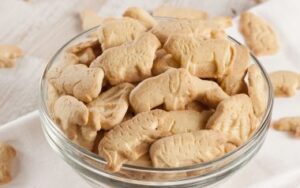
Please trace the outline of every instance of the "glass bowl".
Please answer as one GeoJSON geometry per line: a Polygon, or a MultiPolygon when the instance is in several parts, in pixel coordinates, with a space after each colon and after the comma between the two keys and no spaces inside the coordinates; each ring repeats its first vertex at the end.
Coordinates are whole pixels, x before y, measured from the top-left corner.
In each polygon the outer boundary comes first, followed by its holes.
{"type": "MultiPolygon", "coordinates": [[[[47,86],[45,76],[52,65],[59,62],[63,57],[63,51],[71,45],[73,45],[88,37],[91,33],[95,31],[97,27],[95,27],[74,37],[61,48],[57,52],[48,64],[43,74],[40,87],[40,96],[39,100],[40,116],[44,133],[47,140],[52,148],[77,172],[91,185],[95,187],[128,187],[132,188],[139,187],[203,187],[216,184],[235,173],[252,159],[260,149],[265,139],[270,122],[273,103],[272,88],[270,81],[265,70],[255,57],[251,54],[251,63],[256,63],[261,70],[267,87],[265,92],[268,98],[267,103],[267,108],[264,115],[261,119],[260,125],[250,139],[237,149],[221,157],[211,161],[200,164],[187,167],[173,168],[154,168],[140,167],[129,165],[124,165],[120,171],[116,173],[111,173],[103,169],[106,163],[104,159],[97,155],[77,145],[67,138],[51,118],[47,109],[47,86]]],[[[238,42],[231,38],[233,42],[238,43],[238,42]]]]}

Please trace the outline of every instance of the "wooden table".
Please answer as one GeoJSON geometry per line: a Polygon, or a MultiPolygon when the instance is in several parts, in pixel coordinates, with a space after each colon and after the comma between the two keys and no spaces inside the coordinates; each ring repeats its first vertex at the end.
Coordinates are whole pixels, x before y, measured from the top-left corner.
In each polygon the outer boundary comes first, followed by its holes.
{"type": "Polygon", "coordinates": [[[234,15],[251,7],[256,4],[254,0],[201,0],[203,1],[195,0],[143,0],[129,0],[125,1],[113,0],[35,0],[28,2],[21,0],[0,0],[0,43],[6,43],[15,44],[22,48],[27,54],[17,62],[17,67],[10,69],[0,69],[0,125],[12,120],[24,114],[37,109],[39,89],[39,81],[43,70],[50,58],[54,55],[55,51],[65,43],[72,37],[81,32],[80,23],[78,15],[78,11],[88,8],[94,9],[100,16],[113,16],[120,15],[125,8],[129,6],[139,6],[150,10],[163,4],[169,4],[179,6],[198,8],[206,10],[213,15],[234,15]]]}

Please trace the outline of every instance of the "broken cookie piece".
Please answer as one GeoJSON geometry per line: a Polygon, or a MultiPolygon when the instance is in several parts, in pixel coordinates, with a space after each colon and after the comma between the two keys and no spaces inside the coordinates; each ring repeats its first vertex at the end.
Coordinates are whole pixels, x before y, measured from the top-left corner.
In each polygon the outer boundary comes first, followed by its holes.
{"type": "Polygon", "coordinates": [[[293,133],[296,137],[300,138],[300,116],[296,117],[290,117],[282,118],[275,122],[273,127],[278,130],[281,131],[287,131],[293,133]]]}
{"type": "Polygon", "coordinates": [[[9,45],[5,44],[6,45],[1,44],[3,45],[0,45],[0,68],[9,68],[14,66],[17,58],[23,56],[23,51],[19,48],[18,47],[13,45],[9,45]]]}
{"type": "Polygon", "coordinates": [[[225,154],[225,150],[224,148],[227,141],[226,137],[218,131],[210,130],[202,130],[189,133],[183,133],[159,139],[152,144],[150,148],[150,156],[154,167],[161,168],[172,168],[188,166],[205,162],[215,159],[225,154]]]}
{"type": "Polygon", "coordinates": [[[292,71],[277,71],[270,74],[270,77],[272,84],[275,96],[278,97],[290,97],[295,95],[298,88],[299,91],[300,87],[300,74],[292,71]]]}
{"type": "Polygon", "coordinates": [[[159,41],[153,34],[149,33],[144,33],[134,41],[127,43],[117,47],[112,48],[107,50],[92,63],[90,67],[100,67],[105,71],[105,76],[112,86],[124,82],[137,82],[142,80],[151,76],[151,71],[156,50],[161,46],[159,41]]]}
{"type": "Polygon", "coordinates": [[[179,62],[181,68],[185,68],[192,74],[201,78],[219,78],[224,76],[228,72],[232,65],[234,61],[236,52],[234,47],[231,42],[225,39],[210,39],[204,40],[201,38],[191,36],[175,35],[170,37],[166,43],[165,42],[164,48],[168,53],[172,54],[173,59],[179,62]]]}
{"type": "Polygon", "coordinates": [[[243,94],[238,94],[231,97],[222,101],[218,106],[216,110],[213,115],[209,119],[207,125],[207,129],[217,130],[223,133],[227,136],[229,142],[233,143],[237,146],[239,146],[245,142],[246,142],[256,129],[258,125],[258,121],[254,113],[251,99],[247,95],[243,94]]]}
{"type": "Polygon", "coordinates": [[[3,185],[8,183],[12,180],[11,169],[13,159],[16,157],[16,150],[11,146],[7,144],[1,143],[0,141],[0,185],[3,185]]]}
{"type": "Polygon", "coordinates": [[[274,31],[270,25],[265,21],[261,18],[249,12],[245,12],[241,14],[240,19],[240,30],[244,37],[248,47],[249,47],[254,54],[258,56],[269,55],[275,54],[278,50],[279,48],[279,44],[277,40],[277,37],[274,31]]]}

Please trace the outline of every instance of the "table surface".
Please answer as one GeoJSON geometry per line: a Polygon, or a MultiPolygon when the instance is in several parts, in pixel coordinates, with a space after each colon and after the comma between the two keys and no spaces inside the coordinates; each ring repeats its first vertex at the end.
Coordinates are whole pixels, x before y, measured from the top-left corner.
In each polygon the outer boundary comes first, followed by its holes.
{"type": "Polygon", "coordinates": [[[49,60],[59,48],[71,38],[82,31],[80,27],[80,22],[78,14],[82,9],[90,8],[98,12],[99,16],[115,16],[120,15],[125,8],[131,6],[137,6],[142,7],[148,10],[152,10],[161,5],[171,5],[198,8],[208,11],[212,15],[229,15],[233,16],[256,5],[256,0],[241,0],[237,1],[233,0],[173,0],[158,0],[152,1],[148,0],[144,1],[132,0],[123,1],[113,0],[49,0],[33,0],[28,2],[23,0],[1,0],[0,5],[0,44],[16,44],[24,50],[26,55],[17,61],[16,67],[9,69],[0,69],[0,125],[38,108],[39,81],[44,68],[49,60]]]}

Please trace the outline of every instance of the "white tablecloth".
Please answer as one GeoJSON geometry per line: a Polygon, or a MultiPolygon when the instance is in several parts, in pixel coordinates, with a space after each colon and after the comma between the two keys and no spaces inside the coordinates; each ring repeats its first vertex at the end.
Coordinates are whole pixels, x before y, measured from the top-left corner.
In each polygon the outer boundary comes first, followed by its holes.
{"type": "Polygon", "coordinates": [[[2,187],[15,188],[65,188],[69,187],[76,188],[82,188],[89,187],[87,183],[68,166],[49,146],[43,134],[38,112],[35,111],[5,125],[0,128],[0,136],[1,140],[12,145],[17,151],[16,161],[13,167],[13,181],[2,187]]]}
{"type": "MultiPolygon", "coordinates": [[[[14,146],[18,152],[16,161],[13,172],[13,182],[3,187],[18,188],[32,188],[75,187],[82,188],[88,186],[71,168],[50,149],[42,133],[38,113],[34,112],[27,115],[5,125],[0,127],[0,139],[14,146]]],[[[277,188],[300,188],[300,140],[291,137],[287,134],[270,129],[265,143],[262,148],[252,161],[221,186],[227,188],[238,188],[243,187],[264,188],[268,187],[277,188]]],[[[264,18],[273,25],[278,34],[279,39],[281,43],[281,49],[279,53],[273,56],[258,58],[269,72],[276,70],[292,70],[300,72],[300,40],[300,28],[298,20],[300,16],[300,1],[294,0],[289,0],[283,1],[277,0],[273,0],[259,6],[251,10],[264,18]]],[[[273,115],[274,120],[285,116],[300,115],[300,91],[296,96],[291,98],[283,98],[275,100],[273,115]]],[[[243,41],[243,39],[237,30],[237,23],[233,28],[229,29],[228,33],[239,41],[243,41]]]]}

